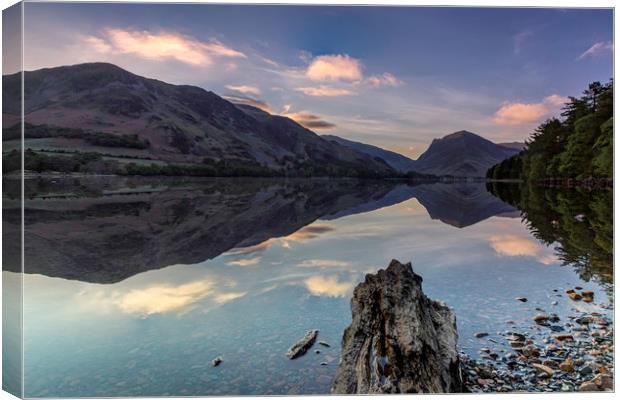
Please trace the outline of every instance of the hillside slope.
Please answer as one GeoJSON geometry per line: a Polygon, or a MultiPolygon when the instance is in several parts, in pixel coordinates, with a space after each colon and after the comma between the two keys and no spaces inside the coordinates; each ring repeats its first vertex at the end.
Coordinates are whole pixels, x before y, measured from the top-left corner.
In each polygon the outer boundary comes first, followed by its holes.
{"type": "MultiPolygon", "coordinates": [[[[174,85],[138,76],[112,64],[102,63],[90,63],[77,65],[43,69],[25,73],[24,84],[25,121],[33,126],[55,127],[77,129],[100,138],[94,145],[78,135],[80,131],[71,131],[71,136],[59,129],[47,134],[45,144],[55,150],[109,152],[105,148],[114,147],[113,154],[177,163],[202,163],[206,158],[214,163],[222,160],[259,164],[273,169],[310,170],[314,168],[335,169],[341,171],[363,171],[380,174],[390,174],[394,171],[381,160],[324,139],[290,119],[236,106],[216,94],[194,86],[174,85]],[[134,136],[139,144],[108,146],[112,135],[122,137],[123,144],[134,136]]],[[[20,74],[3,76],[3,119],[5,128],[19,122],[19,105],[16,101],[20,88],[20,74]]]]}
{"type": "Polygon", "coordinates": [[[396,170],[405,173],[414,170],[415,161],[405,156],[395,152],[383,149],[379,147],[346,139],[333,135],[323,135],[322,137],[335,142],[375,157],[380,157],[389,165],[396,170]]]}

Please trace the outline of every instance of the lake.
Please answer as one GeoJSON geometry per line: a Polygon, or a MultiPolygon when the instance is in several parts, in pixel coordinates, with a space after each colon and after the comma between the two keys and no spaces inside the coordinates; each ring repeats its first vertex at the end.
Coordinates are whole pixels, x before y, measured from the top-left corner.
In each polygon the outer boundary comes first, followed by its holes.
{"type": "MultiPolygon", "coordinates": [[[[515,327],[535,338],[545,336],[547,328],[531,322],[538,309],[557,314],[562,321],[577,311],[596,311],[613,319],[611,289],[613,284],[611,194],[519,188],[518,184],[453,183],[409,184],[400,182],[321,179],[292,180],[274,179],[141,179],[106,177],[30,179],[25,184],[25,273],[23,279],[24,362],[26,397],[173,396],[328,393],[338,365],[342,332],[351,323],[350,302],[352,291],[365,275],[386,267],[391,259],[412,263],[414,271],[423,277],[423,289],[430,298],[443,301],[455,310],[461,351],[474,358],[481,358],[481,348],[491,347],[500,354],[510,349],[499,333],[515,327]],[[332,347],[315,347],[302,357],[289,361],[285,351],[310,329],[320,329],[319,339],[328,342],[332,347]],[[564,295],[564,289],[577,286],[594,291],[594,303],[574,302],[564,295]],[[210,362],[218,355],[225,361],[216,368],[210,362]],[[490,333],[486,338],[475,338],[478,332],[490,333]]],[[[5,182],[4,240],[19,240],[18,186],[5,182]]],[[[5,247],[3,279],[10,284],[19,284],[19,245],[5,247]]]]}

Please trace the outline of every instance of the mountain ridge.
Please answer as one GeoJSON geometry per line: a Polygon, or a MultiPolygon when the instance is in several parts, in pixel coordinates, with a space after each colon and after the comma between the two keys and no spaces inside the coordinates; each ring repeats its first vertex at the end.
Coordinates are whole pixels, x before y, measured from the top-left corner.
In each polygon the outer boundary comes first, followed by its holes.
{"type": "Polygon", "coordinates": [[[374,146],[353,141],[328,134],[329,139],[382,158],[393,168],[402,172],[413,171],[423,174],[430,174],[439,176],[472,177],[484,177],[488,168],[519,152],[519,149],[494,143],[474,133],[465,130],[461,130],[441,137],[433,139],[426,151],[414,160],[400,154],[374,146]]]}
{"type": "MultiPolygon", "coordinates": [[[[371,175],[393,175],[394,171],[382,160],[326,140],[289,118],[265,113],[260,115],[238,106],[203,88],[187,85],[174,85],[154,79],[142,77],[109,63],[87,63],[24,72],[24,104],[25,122],[35,126],[80,129],[106,136],[133,135],[148,144],[148,148],[131,150],[115,148],[113,153],[127,157],[146,158],[169,163],[202,164],[205,160],[250,163],[281,171],[309,172],[320,171],[348,174],[367,173],[371,175]]],[[[19,122],[19,95],[21,88],[21,73],[3,76],[3,119],[5,128],[19,122]]],[[[55,131],[53,136],[46,136],[53,150],[78,151],[89,147],[80,136],[64,137],[63,132],[55,131]]],[[[102,149],[95,146],[92,150],[107,153],[109,146],[102,149]]]]}

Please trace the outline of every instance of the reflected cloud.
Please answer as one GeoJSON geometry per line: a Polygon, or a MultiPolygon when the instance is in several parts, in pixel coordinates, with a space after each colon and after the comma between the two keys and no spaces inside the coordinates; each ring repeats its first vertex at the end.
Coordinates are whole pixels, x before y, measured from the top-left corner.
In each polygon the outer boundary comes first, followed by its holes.
{"type": "Polygon", "coordinates": [[[283,238],[281,240],[294,241],[299,241],[308,240],[316,238],[320,235],[334,230],[334,228],[329,225],[323,224],[316,224],[304,227],[290,235],[283,238]]]}
{"type": "Polygon", "coordinates": [[[229,302],[240,298],[245,296],[248,292],[230,292],[232,293],[227,293],[218,295],[214,297],[215,302],[219,304],[224,304],[229,302]]]}
{"type": "Polygon", "coordinates": [[[490,237],[489,240],[491,246],[499,255],[510,257],[525,256],[534,257],[540,262],[546,265],[552,264],[558,261],[556,256],[548,252],[548,249],[529,237],[524,237],[516,235],[496,235],[490,237]]]}
{"type": "Polygon", "coordinates": [[[495,236],[492,236],[489,240],[493,249],[498,253],[505,256],[535,256],[538,251],[538,244],[533,241],[533,240],[515,235],[499,235],[495,236]]]}
{"type": "Polygon", "coordinates": [[[254,266],[258,265],[261,261],[262,259],[263,258],[259,256],[251,258],[243,259],[236,260],[225,263],[228,265],[244,267],[254,266]]]}
{"type": "Polygon", "coordinates": [[[297,264],[300,267],[319,268],[328,267],[345,268],[351,266],[353,263],[349,262],[337,260],[325,259],[309,259],[297,264]]]}
{"type": "MultiPolygon", "coordinates": [[[[335,230],[331,226],[324,224],[315,224],[304,227],[289,235],[281,238],[272,238],[258,244],[250,246],[234,248],[222,254],[226,256],[247,255],[264,251],[279,243],[283,248],[291,248],[291,243],[296,242],[304,242],[316,238],[320,235],[335,230]]],[[[260,261],[260,257],[256,257],[246,260],[238,260],[242,263],[235,261],[226,264],[232,265],[247,266],[249,265],[241,265],[245,262],[259,258],[256,262],[260,261]]]]}
{"type": "Polygon", "coordinates": [[[254,253],[261,252],[271,247],[275,242],[272,238],[265,241],[256,245],[245,247],[234,248],[222,254],[225,256],[241,255],[245,255],[254,253]]]}
{"type": "Polygon", "coordinates": [[[336,297],[343,297],[353,289],[354,282],[340,282],[336,276],[330,276],[326,277],[322,276],[312,276],[304,281],[305,286],[311,294],[319,296],[336,297]]]}
{"type": "Polygon", "coordinates": [[[203,280],[178,286],[164,285],[153,286],[145,289],[134,289],[117,299],[115,303],[122,312],[130,314],[137,314],[148,315],[187,311],[189,308],[200,300],[205,298],[213,293],[215,286],[214,282],[207,280],[203,280]]]}

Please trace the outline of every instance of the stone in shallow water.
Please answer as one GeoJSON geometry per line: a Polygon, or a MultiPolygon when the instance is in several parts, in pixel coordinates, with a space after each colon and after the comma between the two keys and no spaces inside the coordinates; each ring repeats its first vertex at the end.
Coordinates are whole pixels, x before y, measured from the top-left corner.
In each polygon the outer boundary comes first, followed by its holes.
{"type": "Polygon", "coordinates": [[[215,367],[219,366],[223,361],[223,358],[220,356],[219,356],[212,360],[212,365],[215,367]]]}
{"type": "Polygon", "coordinates": [[[574,363],[572,359],[572,358],[569,357],[563,362],[559,364],[559,367],[562,371],[569,372],[569,373],[574,371],[574,363]]]}
{"type": "Polygon", "coordinates": [[[296,343],[288,350],[287,355],[290,359],[294,359],[303,355],[310,349],[315,342],[317,337],[320,331],[315,329],[307,332],[305,336],[296,343]]]}
{"type": "Polygon", "coordinates": [[[523,297],[519,297],[515,299],[521,302],[527,302],[528,300],[527,298],[523,297]]]}
{"type": "Polygon", "coordinates": [[[549,377],[553,376],[554,372],[551,368],[541,364],[535,363],[531,364],[531,366],[536,370],[542,374],[548,377],[549,377]]]}

